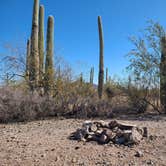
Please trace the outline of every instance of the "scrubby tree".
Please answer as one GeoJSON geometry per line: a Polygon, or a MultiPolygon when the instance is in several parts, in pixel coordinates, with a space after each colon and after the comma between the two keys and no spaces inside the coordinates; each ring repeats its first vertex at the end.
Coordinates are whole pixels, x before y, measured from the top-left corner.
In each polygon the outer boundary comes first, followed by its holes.
{"type": "Polygon", "coordinates": [[[127,66],[127,70],[131,73],[133,82],[134,82],[137,89],[142,89],[144,93],[144,99],[146,99],[148,103],[152,104],[155,103],[155,100],[159,100],[160,93],[159,88],[160,90],[160,69],[161,51],[161,47],[160,42],[163,36],[165,36],[165,31],[163,27],[157,22],[149,21],[147,27],[142,32],[139,37],[130,37],[130,40],[134,46],[134,47],[127,55],[129,58],[130,63],[128,67],[127,66]]]}

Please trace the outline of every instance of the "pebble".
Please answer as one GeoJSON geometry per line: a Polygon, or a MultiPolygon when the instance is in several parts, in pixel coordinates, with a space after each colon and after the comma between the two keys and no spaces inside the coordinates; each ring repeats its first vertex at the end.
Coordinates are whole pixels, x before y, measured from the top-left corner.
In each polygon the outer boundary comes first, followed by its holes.
{"type": "Polygon", "coordinates": [[[75,159],[74,157],[72,160],[72,163],[76,163],[77,161],[76,157],[75,159]]]}
{"type": "Polygon", "coordinates": [[[154,165],[154,164],[152,160],[150,160],[146,162],[148,163],[146,164],[150,165],[154,165]]]}
{"type": "Polygon", "coordinates": [[[76,146],[75,149],[76,150],[80,149],[80,147],[76,146]]]}
{"type": "Polygon", "coordinates": [[[137,151],[135,155],[135,157],[143,157],[143,152],[141,151],[137,151]]]}

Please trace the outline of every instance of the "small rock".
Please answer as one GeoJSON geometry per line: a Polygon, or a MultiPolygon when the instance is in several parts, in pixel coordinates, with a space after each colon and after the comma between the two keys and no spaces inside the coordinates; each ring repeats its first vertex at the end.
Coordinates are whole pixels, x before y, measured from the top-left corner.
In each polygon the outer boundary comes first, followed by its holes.
{"type": "Polygon", "coordinates": [[[43,158],[44,156],[42,153],[41,157],[43,158]]]}
{"type": "Polygon", "coordinates": [[[143,157],[143,152],[141,151],[137,151],[135,155],[135,157],[143,157]]]}
{"type": "Polygon", "coordinates": [[[80,147],[76,146],[75,149],[76,150],[80,149],[80,147]]]}
{"type": "Polygon", "coordinates": [[[76,163],[77,161],[76,157],[75,159],[74,157],[72,160],[72,163],[76,163]]]}
{"type": "Polygon", "coordinates": [[[55,157],[55,162],[58,161],[58,157],[55,157]]]}
{"type": "Polygon", "coordinates": [[[154,165],[154,164],[152,160],[150,160],[146,162],[148,163],[146,164],[150,165],[154,165]]]}
{"type": "Polygon", "coordinates": [[[157,136],[153,135],[150,135],[149,138],[149,140],[153,141],[157,139],[157,136]]]}
{"type": "Polygon", "coordinates": [[[148,135],[147,127],[143,127],[143,137],[146,137],[147,139],[148,135]]]}

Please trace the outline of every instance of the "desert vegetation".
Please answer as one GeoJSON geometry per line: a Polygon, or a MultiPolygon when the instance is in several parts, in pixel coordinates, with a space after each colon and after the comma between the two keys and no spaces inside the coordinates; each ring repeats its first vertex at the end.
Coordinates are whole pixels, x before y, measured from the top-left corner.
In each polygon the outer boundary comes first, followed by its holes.
{"type": "Polygon", "coordinates": [[[1,59],[1,63],[7,63],[3,75],[4,75],[0,90],[0,122],[25,121],[55,116],[74,117],[78,118],[95,117],[112,117],[120,111],[122,114],[130,112],[134,114],[149,112],[156,112],[160,114],[166,112],[166,87],[165,77],[166,65],[166,48],[165,31],[163,27],[158,23],[152,21],[148,21],[148,25],[141,38],[134,37],[130,37],[130,41],[133,43],[134,47],[127,55],[129,59],[130,63],[127,69],[129,76],[127,80],[113,80],[109,75],[109,71],[107,67],[104,69],[104,30],[101,16],[98,16],[99,48],[99,61],[98,84],[94,84],[94,76],[95,72],[94,67],[90,67],[89,77],[89,81],[85,81],[82,74],[76,78],[72,75],[72,67],[65,65],[54,56],[54,16],[48,16],[47,27],[47,38],[44,40],[44,11],[45,13],[44,5],[40,5],[38,0],[34,0],[31,34],[30,38],[27,40],[26,55],[18,49],[13,49],[8,45],[8,49],[14,50],[15,52],[12,56],[8,55],[1,59]],[[44,44],[46,40],[46,51],[44,44]]]}
{"type": "MultiPolygon", "coordinates": [[[[138,35],[130,36],[128,41],[132,45],[132,49],[124,55],[128,64],[125,70],[124,77],[120,76],[114,77],[105,59],[105,51],[107,32],[105,30],[106,25],[99,13],[95,17],[96,29],[98,40],[98,54],[93,57],[97,59],[98,64],[98,68],[95,67],[95,62],[90,64],[88,68],[88,79],[85,72],[78,70],[77,74],[74,73],[74,64],[70,65],[63,56],[58,56],[56,52],[57,48],[55,43],[56,33],[55,29],[59,23],[55,16],[51,15],[45,17],[49,11],[47,4],[42,5],[40,0],[32,0],[33,4],[31,25],[27,24],[30,31],[25,46],[20,45],[17,47],[7,44],[4,47],[7,54],[0,54],[0,165],[5,166],[12,165],[81,165],[99,165],[103,166],[111,165],[115,166],[134,165],[149,165],[164,166],[166,162],[166,135],[166,56],[166,30],[160,23],[152,20],[148,20],[146,26],[138,35]]],[[[85,31],[80,33],[85,33],[87,42],[88,36],[85,31]]],[[[88,19],[86,19],[86,26],[88,26],[88,19]]],[[[109,60],[113,61],[111,55],[109,60]]]]}

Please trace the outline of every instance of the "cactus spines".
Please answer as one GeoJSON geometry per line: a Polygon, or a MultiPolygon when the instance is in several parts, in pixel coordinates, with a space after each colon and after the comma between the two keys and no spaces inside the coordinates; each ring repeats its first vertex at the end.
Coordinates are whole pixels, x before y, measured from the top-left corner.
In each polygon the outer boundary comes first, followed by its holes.
{"type": "Polygon", "coordinates": [[[108,68],[106,68],[106,85],[108,82],[108,78],[109,80],[108,75],[108,68]]]}
{"type": "Polygon", "coordinates": [[[51,95],[52,95],[53,86],[54,82],[54,72],[53,63],[54,47],[54,18],[53,16],[49,16],[47,26],[47,42],[46,53],[45,70],[45,93],[51,95]]]}
{"type": "Polygon", "coordinates": [[[30,73],[29,73],[31,85],[30,84],[31,90],[33,90],[38,86],[39,72],[39,62],[38,45],[38,18],[39,4],[39,0],[34,0],[33,15],[32,23],[31,40],[31,46],[30,63],[30,73]]]}
{"type": "Polygon", "coordinates": [[[160,101],[163,108],[166,114],[166,37],[162,37],[161,42],[161,49],[162,49],[161,53],[161,57],[160,70],[160,101]]]}
{"type": "Polygon", "coordinates": [[[100,49],[99,64],[99,70],[98,85],[98,93],[99,99],[101,99],[103,94],[103,90],[104,78],[104,43],[103,34],[102,23],[101,18],[102,17],[98,16],[98,23],[99,35],[100,49]]]}
{"type": "Polygon", "coordinates": [[[94,67],[92,67],[90,71],[90,84],[93,85],[94,75],[94,67]]]}
{"type": "Polygon", "coordinates": [[[38,42],[39,52],[39,79],[41,83],[43,77],[43,73],[44,67],[43,69],[44,65],[44,6],[42,5],[40,5],[39,12],[39,38],[38,42]]]}
{"type": "Polygon", "coordinates": [[[29,38],[27,41],[27,46],[26,59],[26,78],[29,82],[29,77],[30,63],[30,53],[31,45],[31,41],[29,38]]]}

